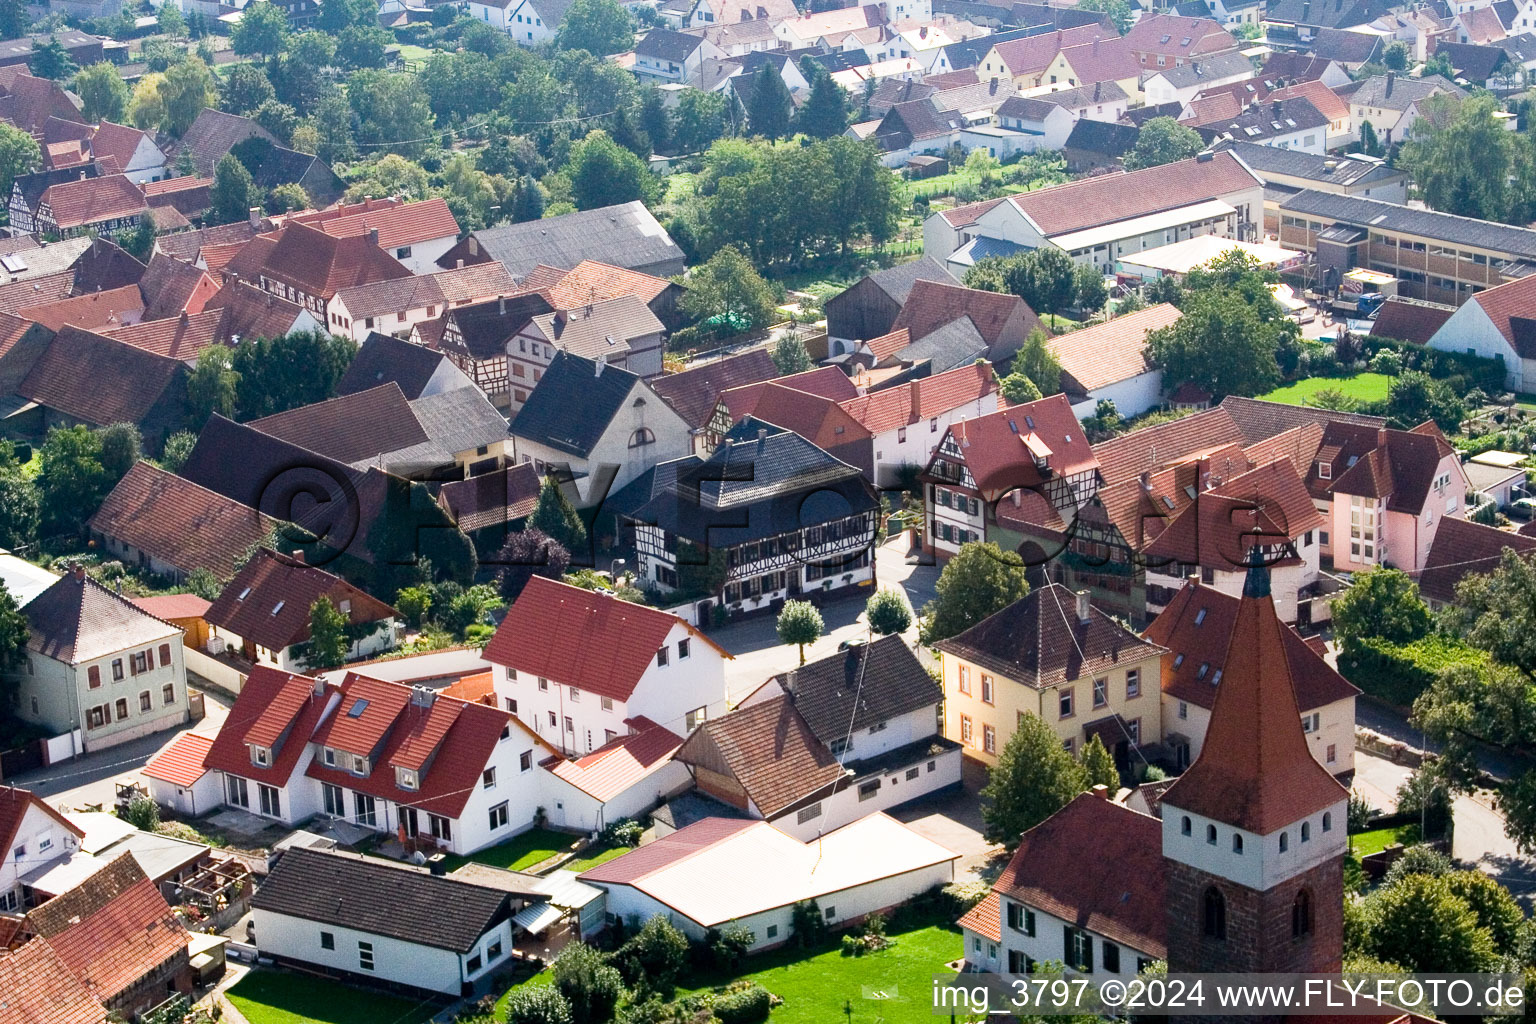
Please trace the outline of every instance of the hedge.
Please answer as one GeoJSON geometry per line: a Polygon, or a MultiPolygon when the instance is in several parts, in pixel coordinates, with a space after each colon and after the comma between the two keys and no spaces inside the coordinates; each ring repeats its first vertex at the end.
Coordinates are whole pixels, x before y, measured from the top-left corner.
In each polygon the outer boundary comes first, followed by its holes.
{"type": "Polygon", "coordinates": [[[715,1017],[724,1024],[756,1024],[767,1019],[771,1009],[772,997],[768,991],[759,984],[754,984],[739,991],[718,997],[714,1001],[712,1009],[715,1017]]]}
{"type": "Polygon", "coordinates": [[[1406,707],[1435,680],[1444,669],[1460,664],[1483,662],[1486,654],[1458,640],[1433,634],[1407,645],[1400,646],[1378,638],[1368,638],[1350,643],[1338,658],[1338,669],[1345,678],[1368,694],[1394,705],[1406,707]]]}
{"type": "Polygon", "coordinates": [[[1492,395],[1505,391],[1506,368],[1502,357],[1491,358],[1430,348],[1409,342],[1370,335],[1362,339],[1363,352],[1367,362],[1384,348],[1396,351],[1402,359],[1402,370],[1421,370],[1437,380],[1463,376],[1466,387],[1457,389],[1463,392],[1473,385],[1492,395]]]}

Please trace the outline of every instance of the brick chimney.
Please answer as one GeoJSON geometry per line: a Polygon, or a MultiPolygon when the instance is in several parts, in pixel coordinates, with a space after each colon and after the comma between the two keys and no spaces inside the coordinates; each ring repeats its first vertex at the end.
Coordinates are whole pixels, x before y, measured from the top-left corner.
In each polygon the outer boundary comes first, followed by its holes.
{"type": "Polygon", "coordinates": [[[73,564],[71,571],[73,578],[78,582],[83,582],[86,576],[84,568],[82,564],[77,562],[73,564]]]}

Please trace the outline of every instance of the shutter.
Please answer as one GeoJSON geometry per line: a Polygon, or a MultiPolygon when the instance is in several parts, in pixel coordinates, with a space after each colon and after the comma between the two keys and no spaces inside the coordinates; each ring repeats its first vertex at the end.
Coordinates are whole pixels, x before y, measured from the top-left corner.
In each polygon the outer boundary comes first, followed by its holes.
{"type": "Polygon", "coordinates": [[[93,665],[88,667],[88,680],[89,688],[99,688],[101,684],[100,673],[100,666],[93,665]]]}
{"type": "Polygon", "coordinates": [[[134,656],[130,653],[127,657],[128,667],[130,677],[137,675],[137,669],[134,656]]]}
{"type": "Polygon", "coordinates": [[[1093,959],[1093,945],[1091,936],[1083,932],[1083,962],[1080,968],[1087,973],[1092,973],[1094,968],[1093,959]]]}
{"type": "Polygon", "coordinates": [[[162,644],[160,647],[160,664],[167,667],[171,662],[171,646],[168,644],[162,644]]]}
{"type": "Polygon", "coordinates": [[[1063,963],[1069,967],[1074,965],[1073,933],[1073,929],[1069,927],[1063,927],[1063,963]]]}
{"type": "Polygon", "coordinates": [[[156,664],[153,647],[145,650],[146,671],[151,670],[155,667],[156,664]]]}

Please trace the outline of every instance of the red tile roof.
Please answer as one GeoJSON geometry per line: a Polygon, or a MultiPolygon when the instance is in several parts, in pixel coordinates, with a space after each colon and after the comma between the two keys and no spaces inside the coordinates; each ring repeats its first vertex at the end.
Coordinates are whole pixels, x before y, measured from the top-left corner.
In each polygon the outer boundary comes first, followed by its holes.
{"type": "Polygon", "coordinates": [[[1305,532],[1324,528],[1327,522],[1314,506],[1310,494],[1290,461],[1282,459],[1234,476],[1204,491],[1197,490],[1198,498],[1179,510],[1166,525],[1159,519],[1147,522],[1150,539],[1141,550],[1145,557],[1229,571],[1245,566],[1251,546],[1273,546],[1297,541],[1305,532]]]}
{"type": "Polygon", "coordinates": [[[62,229],[71,229],[97,223],[140,215],[147,211],[147,204],[140,188],[123,174],[111,174],[92,178],[60,183],[46,189],[39,203],[49,205],[55,223],[62,229]]]}
{"type": "Polygon", "coordinates": [[[67,324],[86,329],[113,328],[138,321],[146,306],[137,285],[129,285],[112,290],[93,293],[24,308],[18,311],[19,316],[41,324],[53,331],[59,331],[67,324]]]}
{"type": "Polygon", "coordinates": [[[99,121],[90,138],[90,145],[93,156],[98,159],[107,158],[115,159],[120,167],[127,168],[140,144],[148,138],[147,133],[138,129],[106,121],[99,121]]]}
{"type": "Polygon", "coordinates": [[[73,975],[101,1000],[108,1001],[138,984],[146,975],[160,971],[167,963],[179,960],[186,967],[188,934],[155,885],[142,871],[132,853],[124,853],[76,887],[31,910],[26,917],[33,930],[45,939],[73,975]]]}
{"type": "Polygon", "coordinates": [[[1222,684],[1218,687],[1200,756],[1164,795],[1163,806],[1186,810],[1263,836],[1346,800],[1346,789],[1313,757],[1304,734],[1285,639],[1290,630],[1276,616],[1266,568],[1252,569],[1231,630],[1222,684]]]}
{"type": "MultiPolygon", "coordinates": [[[[1052,474],[1058,476],[1094,470],[1098,463],[1065,395],[1058,394],[950,425],[946,437],[960,447],[964,463],[980,491],[992,497],[1014,488],[1028,488],[1040,485],[1045,480],[1034,459],[1044,457],[1052,474]]],[[[941,452],[936,458],[946,458],[941,452]]]]}
{"type": "Polygon", "coordinates": [[[644,717],[632,720],[635,732],[619,737],[588,754],[575,760],[557,759],[547,768],[552,774],[599,801],[605,802],[627,791],[667,763],[683,742],[683,738],[644,717]]]}
{"type": "Polygon", "coordinates": [[[206,774],[204,760],[213,744],[214,737],[200,733],[182,732],[153,755],[141,770],[143,775],[179,786],[190,787],[206,774]]]}
{"type": "Polygon", "coordinates": [[[438,493],[439,504],[447,511],[461,530],[467,533],[488,527],[513,524],[531,515],[536,507],[542,480],[532,463],[518,463],[493,472],[444,483],[438,493]]]}
{"type": "Polygon", "coordinates": [[[1269,99],[1277,99],[1306,98],[1326,117],[1331,121],[1349,120],[1350,110],[1348,103],[1319,79],[1292,84],[1275,90],[1269,94],[1269,99]]]}
{"type": "MultiPolygon", "coordinates": [[[[1158,819],[1087,792],[1024,834],[1018,848],[993,887],[994,892],[1155,957],[1166,957],[1166,875],[1162,855],[1162,825],[1158,819]]],[[[1300,736],[1299,713],[1293,722],[1300,736]]]]}
{"type": "Polygon", "coordinates": [[[371,758],[369,774],[361,778],[344,769],[327,767],[318,756],[310,765],[307,776],[451,818],[461,815],[470,797],[480,789],[481,778],[506,728],[518,729],[537,741],[538,737],[505,711],[480,703],[462,700],[438,691],[424,691],[429,704],[421,703],[410,686],[378,680],[350,672],[341,685],[342,701],[313,736],[314,743],[371,758]],[[417,787],[413,790],[397,786],[397,768],[417,772],[417,787]]]}
{"type": "Polygon", "coordinates": [[[1172,14],[1155,14],[1138,20],[1124,38],[1134,51],[1181,57],[1225,52],[1237,48],[1238,40],[1211,18],[1190,18],[1172,14]]]}
{"type": "Polygon", "coordinates": [[[8,954],[0,947],[0,999],[0,1024],[107,1024],[108,1014],[104,1006],[73,974],[44,939],[32,939],[8,954]]]}
{"type": "Polygon", "coordinates": [[[695,430],[706,427],[722,392],[735,387],[765,382],[778,376],[778,371],[767,349],[758,348],[676,373],[663,375],[650,380],[651,387],[665,401],[695,430]]]}
{"type": "Polygon", "coordinates": [[[1473,296],[1469,301],[1482,309],[1493,325],[1521,358],[1536,358],[1536,276],[1528,276],[1488,289],[1473,296]]]}
{"type": "Polygon", "coordinates": [[[209,608],[206,621],[275,652],[309,638],[310,607],[321,597],[327,597],[338,607],[349,601],[348,622],[354,625],[376,622],[395,617],[394,609],[327,571],[263,548],[242,567],[209,608]]]}
{"type": "Polygon", "coordinates": [[[442,238],[456,238],[461,230],[445,201],[440,197],[417,202],[401,202],[397,200],[376,200],[341,206],[331,210],[297,214],[288,218],[287,224],[304,224],[336,238],[365,236],[372,231],[378,231],[377,247],[391,249],[442,238]]]}
{"type": "MultiPolygon", "coordinates": [[[[1221,680],[1226,677],[1226,666],[1240,599],[1192,580],[1177,592],[1166,608],[1144,631],[1142,636],[1168,649],[1162,660],[1161,683],[1165,695],[1209,709],[1214,704],[1221,680]]],[[[1323,659],[1292,627],[1284,630],[1284,651],[1300,712],[1310,712],[1341,700],[1353,698],[1360,692],[1323,659]]]]}
{"type": "Polygon", "coordinates": [[[1143,472],[1156,472],[1189,457],[1192,453],[1226,444],[1241,445],[1246,439],[1229,413],[1219,407],[1153,427],[1136,430],[1093,446],[1093,454],[1098,459],[1105,488],[1135,479],[1143,472]]]}
{"type": "Polygon", "coordinates": [[[1042,71],[1049,65],[1062,47],[1091,41],[1096,38],[1106,38],[1114,34],[1097,23],[1070,27],[1066,29],[997,43],[994,47],[1006,68],[1015,76],[1042,71]]]}
{"type": "Polygon", "coordinates": [[[829,451],[850,442],[870,439],[870,432],[840,403],[768,381],[758,392],[751,415],[758,419],[792,431],[821,448],[829,451]]]}
{"type": "Polygon", "coordinates": [[[276,524],[261,513],[148,462],[140,461],[115,485],[89,523],[90,530],[129,545],[186,573],[205,568],[220,580],[228,580],[235,573],[237,562],[254,546],[260,544],[276,524]]]}
{"type": "Polygon", "coordinates": [[[148,352],[193,364],[203,350],[224,340],[225,334],[224,327],[227,317],[223,309],[210,309],[189,316],[185,313],[101,331],[103,335],[148,352]]]}
{"type": "Polygon", "coordinates": [[[682,624],[701,641],[730,657],[718,644],[671,614],[537,576],[533,577],[511,607],[483,653],[486,661],[626,702],[673,627],[682,624]]]}
{"type": "Polygon", "coordinates": [[[998,894],[994,891],[987,894],[982,901],[973,907],[956,922],[958,928],[974,932],[995,942],[1001,942],[1000,901],[998,894]]]}
{"type": "Polygon", "coordinates": [[[966,411],[975,417],[994,410],[997,402],[984,400],[997,393],[997,383],[990,364],[983,361],[885,389],[838,404],[872,434],[876,435],[969,407],[966,411]]]}
{"type": "MultiPolygon", "coordinates": [[[[242,277],[252,279],[259,275],[327,300],[342,288],[378,281],[410,277],[410,271],[397,260],[365,237],[357,234],[337,237],[303,224],[290,224],[281,232],[281,236],[264,252],[257,248],[262,238],[253,239],[239,256],[243,267],[248,251],[252,263],[259,261],[257,273],[243,272],[242,277]]],[[[235,269],[233,261],[226,269],[235,269]]]]}
{"type": "Polygon", "coordinates": [[[134,606],[158,618],[169,621],[204,617],[211,604],[207,599],[188,593],[157,595],[130,599],[134,606]]]}
{"type": "Polygon", "coordinates": [[[205,767],[281,787],[286,786],[317,725],[337,694],[337,688],[324,686],[318,679],[286,673],[266,665],[253,668],[204,760],[205,767]],[[269,766],[258,766],[252,760],[249,745],[275,747],[269,766]]]}
{"type": "Polygon", "coordinates": [[[720,400],[724,402],[733,423],[753,413],[759,398],[769,383],[840,402],[858,396],[857,387],[843,370],[834,366],[823,366],[796,374],[728,388],[721,393],[720,400]]]}

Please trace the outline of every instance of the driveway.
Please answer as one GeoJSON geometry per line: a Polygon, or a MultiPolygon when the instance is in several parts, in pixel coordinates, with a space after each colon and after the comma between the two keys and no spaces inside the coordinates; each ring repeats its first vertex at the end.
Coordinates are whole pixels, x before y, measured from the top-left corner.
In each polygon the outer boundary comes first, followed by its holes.
{"type": "Polygon", "coordinates": [[[978,797],[971,789],[934,794],[890,811],[891,816],[907,824],[917,833],[961,855],[955,867],[955,882],[993,882],[1006,864],[1002,846],[985,841],[978,797]]]}
{"type": "MultiPolygon", "coordinates": [[[[709,632],[710,638],[734,655],[734,660],[726,664],[727,697],[733,705],[770,678],[799,666],[798,649],[780,644],[773,614],[762,612],[709,632]]],[[[915,610],[933,598],[939,570],[936,566],[919,564],[919,557],[909,556],[905,533],[890,538],[876,549],[876,587],[900,590],[915,610]]],[[[821,639],[805,648],[808,662],[835,653],[841,641],[869,636],[862,611],[872,588],[863,587],[854,595],[822,605],[821,612],[827,630],[821,639]]],[[[917,643],[916,615],[910,629],[904,634],[910,643],[917,643]]],[[[926,662],[926,651],[918,654],[926,662]]]]}

